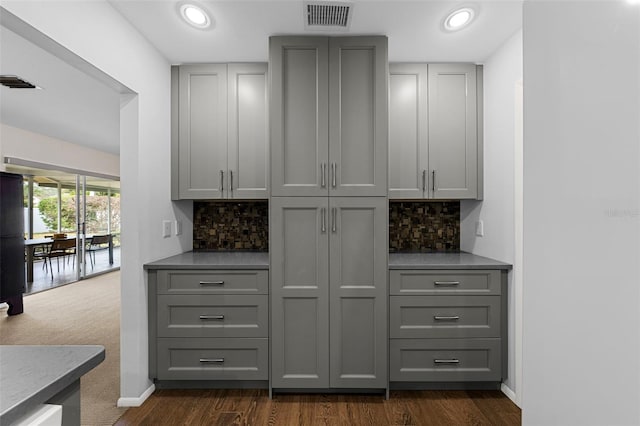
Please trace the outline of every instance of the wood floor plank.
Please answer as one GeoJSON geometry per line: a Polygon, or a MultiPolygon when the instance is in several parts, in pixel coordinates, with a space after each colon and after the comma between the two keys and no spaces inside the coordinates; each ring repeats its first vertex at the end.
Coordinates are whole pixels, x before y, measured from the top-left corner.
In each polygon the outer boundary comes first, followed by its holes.
{"type": "Polygon", "coordinates": [[[277,394],[269,400],[267,390],[158,390],[140,407],[130,409],[114,424],[118,426],[134,426],[145,425],[162,426],[187,425],[191,426],[230,425],[282,426],[297,425],[363,426],[368,425],[379,426],[395,425],[418,426],[463,426],[467,425],[514,426],[521,424],[521,410],[499,391],[393,391],[389,400],[380,395],[334,394],[277,394]]]}
{"type": "Polygon", "coordinates": [[[520,417],[520,409],[514,404],[504,404],[502,400],[506,397],[500,392],[491,393],[476,391],[468,391],[467,393],[474,403],[478,408],[492,424],[499,425],[504,425],[513,424],[514,421],[519,421],[520,417]]]}

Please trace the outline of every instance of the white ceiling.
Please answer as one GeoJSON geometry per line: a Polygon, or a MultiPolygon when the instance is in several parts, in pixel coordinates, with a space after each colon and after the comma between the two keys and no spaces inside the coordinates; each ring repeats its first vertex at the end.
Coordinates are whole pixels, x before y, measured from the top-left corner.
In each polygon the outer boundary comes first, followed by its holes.
{"type": "Polygon", "coordinates": [[[22,37],[0,25],[0,75],[16,75],[36,85],[42,89],[13,89],[0,85],[0,122],[9,125],[98,150],[115,154],[119,154],[119,94],[101,82],[74,67],[22,37]]]}
{"type": "Polygon", "coordinates": [[[324,32],[304,30],[303,0],[192,0],[210,13],[214,21],[213,29],[201,30],[188,26],[180,17],[177,10],[178,1],[109,0],[112,5],[130,22],[173,64],[198,62],[268,61],[268,37],[272,35],[298,34],[315,35],[331,34],[338,35],[387,35],[389,39],[389,61],[470,62],[482,62],[522,26],[522,0],[512,0],[463,2],[452,0],[354,0],[351,28],[346,32],[324,32]],[[440,26],[446,15],[459,5],[473,5],[477,12],[475,21],[465,30],[447,34],[440,26]]]}
{"type": "MultiPolygon", "coordinates": [[[[484,62],[497,48],[522,26],[522,0],[460,2],[456,0],[355,0],[351,28],[346,32],[325,32],[304,30],[303,0],[193,0],[213,15],[214,28],[206,30],[194,29],[182,21],[177,12],[178,0],[108,0],[116,10],[146,37],[171,64],[217,62],[268,61],[268,37],[272,35],[387,35],[389,39],[389,60],[393,62],[408,61],[435,62],[484,62]],[[440,28],[445,15],[457,6],[471,4],[477,9],[477,18],[468,28],[454,33],[446,33],[440,28]]],[[[28,90],[0,88],[0,122],[106,152],[119,154],[119,95],[117,91],[4,27],[0,25],[0,73],[19,76],[39,86],[43,90],[28,90]]]]}

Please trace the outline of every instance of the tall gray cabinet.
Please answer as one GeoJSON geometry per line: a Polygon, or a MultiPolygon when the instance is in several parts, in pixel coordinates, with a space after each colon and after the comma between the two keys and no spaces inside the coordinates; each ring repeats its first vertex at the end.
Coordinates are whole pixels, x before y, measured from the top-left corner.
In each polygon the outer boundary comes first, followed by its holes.
{"type": "Polygon", "coordinates": [[[391,198],[472,199],[482,199],[482,67],[471,64],[420,64],[399,63],[390,65],[390,95],[389,121],[390,144],[389,165],[390,173],[389,194],[391,198]]]}
{"type": "Polygon", "coordinates": [[[386,37],[271,37],[270,42],[271,94],[271,120],[272,196],[387,196],[387,109],[387,58],[386,37]]]}
{"type": "Polygon", "coordinates": [[[354,389],[387,389],[387,258],[388,254],[387,157],[387,41],[385,37],[272,37],[270,41],[271,157],[270,253],[271,259],[271,387],[278,389],[322,389],[331,388],[354,389]]]}
{"type": "Polygon", "coordinates": [[[172,199],[237,199],[268,198],[269,167],[268,122],[268,92],[267,63],[232,63],[228,64],[204,64],[176,66],[172,68],[173,111],[172,158],[172,199]]]}

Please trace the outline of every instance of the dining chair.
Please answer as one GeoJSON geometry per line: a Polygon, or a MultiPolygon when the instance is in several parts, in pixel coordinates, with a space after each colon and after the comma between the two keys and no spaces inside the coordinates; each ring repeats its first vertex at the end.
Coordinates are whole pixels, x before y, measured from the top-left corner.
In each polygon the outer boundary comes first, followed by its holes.
{"type": "Polygon", "coordinates": [[[39,245],[27,248],[28,250],[32,250],[32,254],[34,261],[43,260],[42,268],[48,271],[48,265],[47,260],[49,252],[51,247],[51,243],[39,245]]]}
{"type": "Polygon", "coordinates": [[[76,239],[54,239],[51,245],[48,253],[46,257],[45,261],[48,260],[52,278],[53,280],[53,271],[51,261],[52,258],[56,258],[57,264],[57,269],[59,273],[59,258],[62,257],[63,259],[63,267],[64,265],[64,258],[67,256],[73,256],[75,259],[76,249],[76,239]]]}
{"type": "Polygon", "coordinates": [[[90,258],[92,269],[96,261],[95,256],[95,252],[99,250],[107,249],[110,243],[111,235],[107,234],[105,235],[95,235],[88,240],[87,248],[86,246],[85,250],[85,254],[88,253],[90,258]]]}

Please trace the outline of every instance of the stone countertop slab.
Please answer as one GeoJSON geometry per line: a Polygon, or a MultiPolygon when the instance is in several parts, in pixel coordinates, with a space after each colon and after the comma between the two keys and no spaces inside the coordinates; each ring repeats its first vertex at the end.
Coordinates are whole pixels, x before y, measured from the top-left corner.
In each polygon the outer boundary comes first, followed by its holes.
{"type": "Polygon", "coordinates": [[[30,412],[38,406],[45,403],[102,362],[105,358],[105,347],[97,345],[31,346],[27,345],[5,345],[0,347],[0,424],[9,424],[30,412]]]}
{"type": "Polygon", "coordinates": [[[256,269],[260,270],[269,269],[269,254],[265,252],[232,251],[222,252],[197,252],[191,251],[145,264],[144,269],[149,270],[172,269],[256,269]]]}
{"type": "Polygon", "coordinates": [[[449,269],[497,269],[508,270],[512,269],[512,265],[485,257],[465,252],[457,252],[453,253],[389,253],[389,269],[432,269],[436,270],[449,269]]]}

